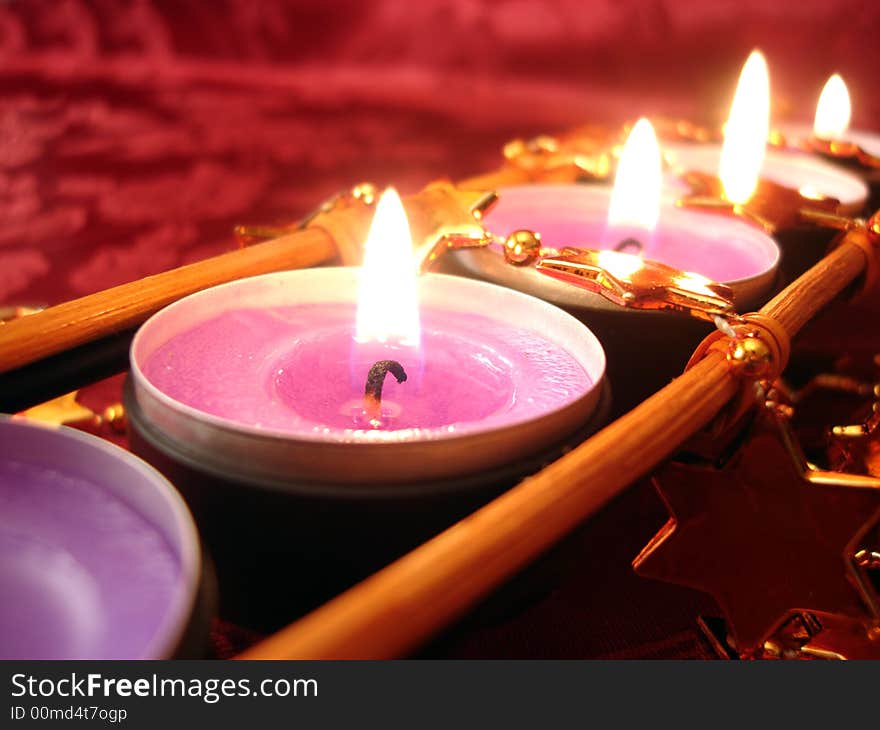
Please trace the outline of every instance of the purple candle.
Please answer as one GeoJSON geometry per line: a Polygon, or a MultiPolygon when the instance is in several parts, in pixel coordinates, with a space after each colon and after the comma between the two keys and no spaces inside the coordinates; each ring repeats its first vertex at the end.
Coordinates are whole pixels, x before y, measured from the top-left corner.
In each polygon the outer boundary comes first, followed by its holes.
{"type": "Polygon", "coordinates": [[[367,243],[364,270],[342,268],[280,273],[247,279],[200,292],[166,308],[143,326],[132,345],[132,368],[138,404],[148,419],[168,436],[185,441],[214,462],[228,458],[230,468],[247,459],[249,469],[259,476],[337,482],[411,481],[467,474],[488,469],[551,446],[586,422],[598,399],[605,357],[596,338],[572,317],[544,302],[494,286],[440,275],[417,277],[402,206],[383,197],[376,220],[391,211],[391,224],[375,225],[367,243]],[[381,384],[381,400],[365,397],[369,382],[381,384]],[[388,375],[383,368],[369,377],[376,363],[394,362],[388,375]]]}
{"type": "Polygon", "coordinates": [[[170,657],[190,620],[200,573],[199,541],[185,505],[168,482],[150,467],[124,451],[97,438],[66,428],[56,429],[18,419],[0,418],[0,596],[0,659],[137,659],[170,657]]]}

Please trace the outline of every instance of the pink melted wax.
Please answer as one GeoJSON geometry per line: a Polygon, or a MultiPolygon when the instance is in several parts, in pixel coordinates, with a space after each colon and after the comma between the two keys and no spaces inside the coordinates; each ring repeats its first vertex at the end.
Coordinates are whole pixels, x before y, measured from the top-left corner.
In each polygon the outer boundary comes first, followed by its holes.
{"type": "Polygon", "coordinates": [[[490,429],[530,420],[573,403],[593,386],[588,374],[570,353],[535,333],[475,314],[431,309],[421,312],[422,335],[420,348],[354,342],[355,305],[348,303],[323,303],[261,309],[231,310],[171,338],[147,358],[142,370],[151,383],[176,401],[237,424],[294,435],[350,435],[360,432],[373,436],[426,437],[490,429]],[[379,359],[397,359],[407,371],[407,380],[399,385],[389,372],[384,382],[381,423],[378,430],[371,427],[363,409],[364,384],[371,365],[379,359]]]}

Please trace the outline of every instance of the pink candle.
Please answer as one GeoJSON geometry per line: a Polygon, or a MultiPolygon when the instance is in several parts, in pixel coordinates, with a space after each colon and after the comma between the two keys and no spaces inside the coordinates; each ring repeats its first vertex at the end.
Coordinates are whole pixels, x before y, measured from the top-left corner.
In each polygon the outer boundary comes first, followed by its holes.
{"type": "Polygon", "coordinates": [[[670,184],[680,192],[683,184],[675,180],[675,176],[690,171],[719,176],[723,183],[726,197],[734,203],[745,203],[752,194],[759,177],[800,192],[806,198],[832,198],[839,201],[843,212],[854,214],[862,211],[868,196],[868,188],[862,180],[839,166],[827,162],[815,156],[794,150],[766,150],[769,133],[770,103],[770,81],[766,62],[760,51],[753,51],[743,67],[725,127],[725,145],[713,144],[673,143],[664,145],[664,154],[672,169],[670,184]]]}
{"type": "Polygon", "coordinates": [[[621,156],[614,189],[587,185],[530,185],[501,189],[497,205],[483,218],[485,226],[500,242],[490,248],[457,250],[455,262],[470,276],[504,284],[555,303],[576,315],[600,335],[609,359],[609,377],[615,397],[615,413],[633,406],[680,372],[688,357],[710,326],[685,315],[623,307],[598,293],[546,276],[533,266],[514,266],[505,259],[502,242],[513,232],[523,229],[539,233],[545,252],[570,247],[608,251],[599,261],[614,278],[625,280],[642,266],[642,257],[731,286],[737,309],[748,310],[764,299],[775,281],[780,252],[774,240],[757,228],[732,217],[683,210],[662,201],[660,151],[648,120],[640,120],[634,127],[621,156]],[[651,367],[639,367],[648,356],[651,367]]]}
{"type": "MultiPolygon", "coordinates": [[[[640,266],[640,257],[732,286],[738,305],[751,305],[765,293],[773,283],[780,253],[774,240],[756,228],[734,218],[679,209],[670,201],[663,202],[660,148],[651,123],[643,117],[634,126],[622,151],[613,189],[582,185],[528,185],[499,190],[499,201],[484,218],[485,227],[502,241],[515,231],[524,229],[540,234],[542,246],[548,249],[576,248],[620,251],[630,256],[608,256],[603,264],[611,274],[625,278],[632,272],[626,269],[640,266]]],[[[549,280],[531,267],[515,268],[502,259],[500,244],[491,249],[460,251],[460,260],[470,274],[497,281],[558,303],[570,309],[606,308],[599,295],[579,290],[570,284],[549,280]]]]}
{"type": "MultiPolygon", "coordinates": [[[[669,203],[661,205],[657,224],[653,231],[608,225],[607,221],[612,192],[606,188],[583,185],[532,185],[501,189],[498,203],[485,218],[487,228],[502,238],[519,229],[535,230],[541,234],[543,244],[549,247],[614,248],[627,238],[635,238],[642,244],[641,256],[730,285],[739,308],[752,306],[768,292],[774,281],[780,253],[773,239],[758,229],[735,218],[680,209],[669,203]]],[[[516,268],[504,262],[499,245],[492,250],[463,250],[455,254],[468,273],[512,286],[571,308],[609,307],[599,295],[585,292],[542,275],[530,267],[516,268]]]]}
{"type": "Polygon", "coordinates": [[[325,481],[401,481],[470,473],[498,465],[552,445],[584,423],[597,402],[605,358],[597,339],[571,316],[539,300],[490,285],[439,275],[427,275],[419,281],[421,333],[419,343],[357,342],[355,327],[358,269],[330,268],[268,275],[235,282],[192,295],[166,308],[142,327],[132,345],[132,369],[138,403],[152,423],[210,457],[238,467],[244,458],[260,475],[294,476],[325,481]],[[365,379],[372,365],[379,360],[397,360],[407,373],[401,384],[391,373],[385,378],[379,419],[371,419],[364,406],[365,379]]]}
{"type": "MultiPolygon", "coordinates": [[[[568,351],[536,332],[476,313],[428,307],[422,313],[422,341],[416,346],[376,343],[360,344],[355,341],[355,301],[338,301],[242,306],[224,311],[169,338],[144,359],[143,374],[161,392],[180,403],[237,424],[264,432],[342,441],[396,442],[417,439],[434,439],[519,423],[570,402],[592,385],[590,375],[568,351]],[[394,359],[403,366],[408,378],[399,384],[391,374],[385,381],[379,425],[364,421],[363,392],[367,375],[375,361],[394,359]]],[[[331,272],[332,287],[345,286],[352,272],[331,272]]],[[[327,271],[321,271],[311,278],[326,286],[327,271]]],[[[444,280],[431,277],[428,287],[443,287],[444,280]]],[[[260,283],[255,282],[246,295],[250,298],[260,283]]],[[[240,302],[242,285],[234,285],[240,302]]],[[[445,282],[456,289],[458,282],[445,282]]]]}
{"type": "MultiPolygon", "coordinates": [[[[761,177],[794,190],[798,190],[807,197],[823,196],[837,199],[846,212],[856,213],[862,210],[868,197],[868,188],[864,181],[858,176],[840,166],[826,161],[812,154],[793,150],[767,150],[760,172],[761,177]]],[[[688,191],[686,186],[680,179],[680,174],[691,171],[714,175],[718,174],[722,148],[721,144],[699,144],[687,142],[663,143],[663,154],[671,169],[671,173],[665,180],[669,190],[679,196],[688,191]]]]}
{"type": "Polygon", "coordinates": [[[850,129],[852,106],[848,89],[841,76],[835,73],[827,81],[818,100],[813,124],[801,123],[788,123],[777,126],[776,131],[781,134],[788,147],[804,149],[823,148],[824,144],[814,145],[815,140],[828,145],[828,151],[835,155],[841,154],[841,163],[848,165],[849,169],[875,188],[880,178],[880,169],[866,164],[856,158],[862,156],[850,147],[855,144],[863,153],[880,159],[880,134],[867,131],[850,129]]]}

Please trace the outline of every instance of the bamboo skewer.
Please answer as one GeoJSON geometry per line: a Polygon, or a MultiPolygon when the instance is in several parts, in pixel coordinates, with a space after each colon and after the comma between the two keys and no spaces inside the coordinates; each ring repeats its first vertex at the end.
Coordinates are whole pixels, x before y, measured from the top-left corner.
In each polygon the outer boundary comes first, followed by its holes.
{"type": "MultiPolygon", "coordinates": [[[[363,220],[359,214],[336,211],[325,218],[326,226],[312,226],[266,242],[260,243],[56,305],[28,317],[12,321],[0,327],[0,374],[137,327],[161,308],[191,293],[239,278],[288,269],[304,268],[328,263],[337,258],[342,248],[343,259],[349,261],[355,242],[364,239],[363,220]]],[[[513,165],[506,165],[498,170],[462,181],[458,187],[473,190],[491,190],[495,187],[528,181],[529,174],[513,165]]]]}
{"type": "Polygon", "coordinates": [[[54,306],[37,313],[0,326],[0,374],[38,360],[137,326],[161,308],[191,293],[237,278],[291,268],[302,268],[317,265],[333,258],[337,252],[334,241],[323,229],[311,228],[299,232],[148,277],[54,306]]]}
{"type": "MultiPolygon", "coordinates": [[[[281,659],[392,658],[405,655],[465,612],[523,566],[529,563],[634,481],[672,454],[682,443],[710,422],[743,385],[730,367],[723,352],[714,350],[682,376],[560,459],[421,546],[283,630],[242,653],[240,659],[281,659]]],[[[840,246],[761,309],[761,313],[775,319],[791,338],[866,269],[867,253],[855,240],[866,235],[862,228],[847,233],[840,246]]]]}

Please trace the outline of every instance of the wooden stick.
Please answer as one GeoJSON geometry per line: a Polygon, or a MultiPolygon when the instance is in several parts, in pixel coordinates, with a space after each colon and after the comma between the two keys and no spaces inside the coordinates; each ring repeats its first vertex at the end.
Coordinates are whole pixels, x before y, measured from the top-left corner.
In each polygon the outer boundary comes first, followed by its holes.
{"type": "MultiPolygon", "coordinates": [[[[741,387],[721,352],[713,351],[702,361],[650,398],[551,465],[403,557],[290,626],[239,655],[243,659],[281,659],[392,658],[406,654],[455,619],[601,507],[639,477],[650,471],[716,416],[741,387]]],[[[792,337],[806,322],[846,288],[866,267],[866,255],[861,247],[844,239],[843,244],[764,307],[762,313],[775,318],[792,337]]],[[[848,239],[864,233],[856,231],[847,234],[848,239]]]]}
{"type": "MultiPolygon", "coordinates": [[[[511,165],[507,165],[494,171],[468,178],[457,183],[458,187],[463,189],[492,191],[501,187],[527,183],[532,181],[530,174],[524,169],[511,165]]],[[[574,179],[573,173],[568,181],[573,183],[574,179]]]]}
{"type": "Polygon", "coordinates": [[[238,278],[287,269],[303,268],[320,264],[332,259],[337,254],[334,240],[322,229],[310,228],[305,230],[125,284],[55,306],[0,326],[0,373],[5,372],[92,341],[135,327],[164,306],[191,293],[238,278]]]}
{"type": "MultiPolygon", "coordinates": [[[[158,310],[184,296],[215,285],[248,276],[288,269],[304,268],[330,262],[341,252],[348,262],[365,235],[363,215],[359,211],[343,212],[335,211],[325,217],[321,225],[122,285],[54,306],[27,317],[12,321],[0,327],[0,375],[83,345],[105,339],[138,326],[158,310]]],[[[471,190],[491,190],[495,187],[527,181],[529,176],[517,167],[508,165],[496,171],[463,181],[459,186],[471,190]]]]}

